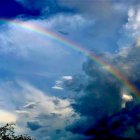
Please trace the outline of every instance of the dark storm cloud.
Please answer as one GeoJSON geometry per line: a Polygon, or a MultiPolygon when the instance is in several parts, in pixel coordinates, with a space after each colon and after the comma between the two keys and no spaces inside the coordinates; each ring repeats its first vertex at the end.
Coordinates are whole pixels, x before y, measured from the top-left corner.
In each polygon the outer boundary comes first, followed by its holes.
{"type": "Polygon", "coordinates": [[[44,0],[40,1],[28,0],[1,0],[0,3],[0,18],[14,18],[18,17],[29,18],[38,18],[46,16],[51,16],[51,15],[63,12],[71,12],[73,11],[69,8],[66,8],[58,5],[56,0],[44,0]]]}
{"type": "Polygon", "coordinates": [[[40,14],[40,12],[36,10],[30,10],[24,7],[18,2],[14,0],[1,0],[0,3],[0,18],[14,18],[18,16],[28,16],[30,17],[35,16],[39,16],[40,14]]]}
{"type": "MultiPolygon", "coordinates": [[[[68,126],[66,129],[74,133],[77,133],[82,135],[87,136],[87,139],[97,139],[105,137],[108,138],[121,138],[125,136],[129,138],[140,137],[139,134],[138,122],[139,120],[137,116],[139,113],[139,102],[135,96],[132,91],[128,91],[124,85],[108,72],[106,66],[101,66],[92,61],[93,60],[89,60],[83,64],[83,69],[85,73],[85,76],[77,78],[78,76],[75,78],[73,77],[72,81],[68,83],[65,80],[64,85],[77,94],[75,101],[72,105],[73,109],[80,115],[80,119],[76,120],[73,124],[68,126]],[[133,100],[123,98],[124,93],[133,99],[133,100]],[[129,133],[134,128],[134,132],[129,134],[129,133]],[[124,99],[125,101],[125,107],[123,107],[124,99]],[[123,90],[121,89],[125,89],[125,93],[123,90]],[[81,80],[82,82],[82,87],[81,84],[81,80]]],[[[135,86],[140,85],[140,75],[139,70],[140,66],[139,59],[140,48],[138,42],[131,47],[123,49],[118,53],[112,57],[108,57],[101,54],[101,58],[107,61],[121,71],[132,83],[136,84],[135,86]]]]}
{"type": "Polygon", "coordinates": [[[72,11],[72,8],[63,7],[58,4],[57,0],[40,0],[42,1],[35,0],[37,1],[33,0],[15,0],[18,2],[24,6],[22,7],[24,7],[29,10],[32,11],[37,11],[39,12],[41,17],[48,17],[58,13],[65,13],[69,12],[67,13],[71,12],[70,13],[74,11],[73,9],[72,11]]]}
{"type": "MultiPolygon", "coordinates": [[[[97,120],[104,116],[109,115],[110,115],[121,109],[121,95],[119,94],[120,92],[120,86],[112,76],[112,75],[109,74],[103,69],[97,65],[91,60],[90,60],[83,65],[83,70],[85,71],[87,78],[80,80],[80,76],[79,78],[79,82],[83,81],[86,83],[78,84],[78,83],[77,77],[76,80],[76,85],[72,86],[75,87],[70,89],[72,89],[76,92],[79,92],[76,94],[80,94],[81,91],[81,96],[77,97],[76,101],[75,102],[77,103],[72,104],[72,106],[77,113],[80,114],[81,118],[80,120],[76,121],[73,125],[68,127],[67,129],[70,130],[75,133],[84,133],[88,128],[92,127],[97,120]],[[82,90],[77,90],[77,89],[81,89],[82,90]],[[82,85],[82,89],[81,87],[82,85]]],[[[73,81],[72,85],[74,83],[73,81]]]]}
{"type": "MultiPolygon", "coordinates": [[[[77,84],[84,94],[79,98],[77,100],[78,104],[74,104],[72,105],[74,109],[82,115],[85,115],[90,117],[94,116],[95,119],[100,118],[102,115],[111,114],[111,113],[120,109],[121,95],[119,94],[120,92],[120,84],[116,81],[114,77],[104,70],[104,69],[97,65],[91,60],[90,60],[84,64],[83,67],[84,70],[88,78],[83,80],[83,79],[80,81],[85,81],[85,85],[83,84],[81,89],[81,85],[82,84],[77,84]],[[94,114],[95,109],[96,111],[96,115],[94,114]],[[109,101],[111,102],[108,102],[109,101]],[[86,107],[83,107],[84,106],[86,107]]],[[[74,87],[77,89],[79,87],[74,87]]],[[[76,91],[78,90],[74,90],[76,91]]]]}
{"type": "Polygon", "coordinates": [[[14,1],[15,0],[1,0],[0,3],[0,17],[14,17],[20,14],[24,13],[24,9],[19,3],[14,1]]]}
{"type": "Polygon", "coordinates": [[[135,106],[133,102],[128,102],[126,108],[121,110],[121,111],[114,114],[110,116],[107,116],[103,117],[95,122],[91,119],[85,122],[86,121],[81,121],[77,122],[73,125],[72,125],[66,129],[74,133],[78,133],[86,136],[85,140],[91,140],[98,139],[96,140],[103,139],[111,139],[115,140],[124,139],[139,139],[140,137],[139,133],[140,131],[139,126],[138,128],[139,122],[139,117],[140,105],[135,106]]]}

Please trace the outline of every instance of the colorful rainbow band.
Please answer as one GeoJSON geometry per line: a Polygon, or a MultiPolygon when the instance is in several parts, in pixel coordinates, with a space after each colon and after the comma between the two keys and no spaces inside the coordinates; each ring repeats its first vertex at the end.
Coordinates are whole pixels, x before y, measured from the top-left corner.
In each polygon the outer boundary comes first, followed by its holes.
{"type": "Polygon", "coordinates": [[[90,58],[94,61],[102,66],[108,67],[108,69],[107,70],[117,79],[125,86],[129,89],[131,93],[135,94],[140,97],[140,91],[125,77],[119,70],[115,68],[111,65],[105,62],[95,54],[94,54],[90,51],[89,51],[84,48],[83,48],[76,44],[57,34],[45,28],[42,28],[34,24],[27,23],[27,22],[11,20],[4,19],[0,19],[0,22],[4,23],[8,23],[21,28],[32,31],[33,32],[43,35],[55,40],[68,47],[73,48],[73,49],[78,51],[79,52],[80,52],[86,56],[90,58]]]}

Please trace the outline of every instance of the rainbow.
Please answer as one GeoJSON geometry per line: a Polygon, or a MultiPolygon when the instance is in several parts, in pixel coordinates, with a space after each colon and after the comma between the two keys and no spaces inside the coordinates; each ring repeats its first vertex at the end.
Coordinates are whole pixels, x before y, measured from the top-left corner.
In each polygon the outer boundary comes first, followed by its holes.
{"type": "Polygon", "coordinates": [[[95,54],[90,51],[89,51],[86,49],[69,40],[68,40],[65,38],[45,28],[43,28],[34,24],[31,24],[27,22],[20,21],[14,20],[0,19],[0,22],[3,23],[7,23],[11,24],[15,26],[17,26],[24,29],[29,30],[36,33],[50,38],[51,39],[55,40],[64,45],[68,47],[72,48],[77,51],[92,59],[94,61],[102,66],[108,67],[107,68],[107,70],[117,79],[131,92],[134,94],[136,94],[139,98],[140,96],[140,92],[126,77],[117,69],[111,65],[107,63],[100,58],[95,54]]]}

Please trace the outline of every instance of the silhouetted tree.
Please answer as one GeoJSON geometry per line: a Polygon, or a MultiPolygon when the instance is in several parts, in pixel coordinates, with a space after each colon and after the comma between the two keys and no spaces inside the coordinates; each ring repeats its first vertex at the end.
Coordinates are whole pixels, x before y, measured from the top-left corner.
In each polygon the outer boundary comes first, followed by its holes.
{"type": "Polygon", "coordinates": [[[0,127],[0,140],[33,140],[30,136],[24,135],[16,135],[14,129],[14,124],[7,124],[4,126],[0,127]]]}

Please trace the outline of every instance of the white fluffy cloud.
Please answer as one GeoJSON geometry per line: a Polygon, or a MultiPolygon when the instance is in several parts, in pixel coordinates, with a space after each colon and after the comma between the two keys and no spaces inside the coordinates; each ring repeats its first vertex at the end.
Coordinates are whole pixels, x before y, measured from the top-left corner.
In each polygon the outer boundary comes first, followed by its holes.
{"type": "Polygon", "coordinates": [[[132,36],[136,38],[138,38],[138,37],[140,34],[139,30],[140,28],[140,7],[136,8],[138,7],[133,7],[129,9],[128,14],[128,21],[125,26],[126,32],[127,30],[130,34],[132,36]]]}
{"type": "Polygon", "coordinates": [[[63,90],[64,88],[64,84],[63,86],[64,82],[68,81],[71,82],[73,78],[72,76],[63,76],[58,80],[56,81],[54,86],[52,88],[56,90],[63,90]]]}
{"type": "MultiPolygon", "coordinates": [[[[42,135],[42,138],[46,136],[46,133],[40,133],[40,131],[48,131],[48,135],[52,138],[55,134],[56,136],[56,130],[60,128],[63,132],[68,121],[70,122],[72,121],[72,117],[71,117],[74,113],[73,109],[70,106],[70,101],[67,99],[63,99],[56,97],[47,95],[40,90],[25,82],[19,81],[15,83],[17,84],[16,85],[12,83],[10,84],[6,84],[5,82],[4,86],[0,85],[0,90],[5,93],[1,98],[6,101],[1,103],[2,107],[4,105],[3,110],[0,110],[1,115],[0,118],[0,122],[4,123],[11,122],[17,122],[17,127],[21,127],[26,133],[29,133],[29,129],[25,128],[27,127],[27,123],[37,123],[37,125],[39,121],[39,128],[36,132],[35,134],[38,138],[38,135],[42,135]],[[10,112],[6,111],[7,108],[8,110],[10,103],[13,106],[10,112]],[[8,97],[10,99],[5,99],[8,97]],[[53,124],[52,126],[52,122],[53,120],[53,124]],[[14,94],[10,94],[13,93],[14,91],[14,94]]],[[[32,125],[31,128],[32,130],[32,125]]]]}

